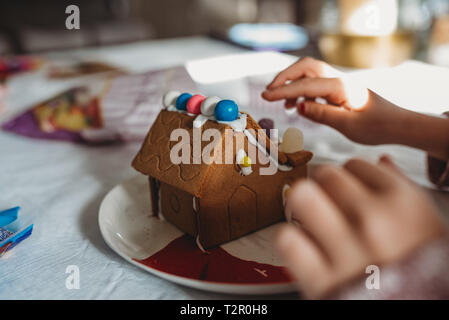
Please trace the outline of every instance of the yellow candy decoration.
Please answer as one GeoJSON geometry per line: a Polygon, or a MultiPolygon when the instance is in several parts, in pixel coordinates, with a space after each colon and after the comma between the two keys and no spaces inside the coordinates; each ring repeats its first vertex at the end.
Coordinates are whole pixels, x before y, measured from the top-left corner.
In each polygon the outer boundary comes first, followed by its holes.
{"type": "Polygon", "coordinates": [[[252,161],[250,157],[246,156],[245,156],[242,161],[241,166],[244,167],[250,167],[252,165],[252,161]]]}

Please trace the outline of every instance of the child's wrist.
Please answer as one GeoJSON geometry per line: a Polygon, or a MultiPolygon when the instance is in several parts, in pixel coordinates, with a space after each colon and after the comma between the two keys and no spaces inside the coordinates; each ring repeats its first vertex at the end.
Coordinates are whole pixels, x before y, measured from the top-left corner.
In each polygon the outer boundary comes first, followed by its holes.
{"type": "Polygon", "coordinates": [[[449,159],[449,120],[441,117],[431,116],[419,113],[408,111],[405,113],[402,122],[398,123],[397,130],[399,131],[397,135],[398,139],[398,143],[422,150],[437,158],[444,160],[449,159]]]}

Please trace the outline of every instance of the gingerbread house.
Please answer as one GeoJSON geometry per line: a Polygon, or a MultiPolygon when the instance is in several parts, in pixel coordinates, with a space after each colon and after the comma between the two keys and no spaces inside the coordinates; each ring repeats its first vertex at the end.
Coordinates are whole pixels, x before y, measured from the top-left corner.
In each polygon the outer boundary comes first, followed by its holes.
{"type": "MultiPolygon", "coordinates": [[[[154,215],[160,215],[186,233],[197,238],[197,242],[205,248],[216,246],[268,226],[284,219],[284,205],[283,196],[288,188],[294,181],[307,176],[307,164],[312,157],[312,153],[302,150],[291,153],[277,152],[276,156],[270,155],[270,149],[276,148],[277,144],[272,142],[253,118],[248,114],[239,112],[235,121],[217,121],[214,115],[198,114],[199,106],[193,114],[191,109],[176,106],[176,100],[166,102],[166,108],[161,111],[150,130],[132,164],[135,169],[148,177],[152,210],[154,215]],[[213,162],[195,162],[192,154],[190,163],[174,164],[170,157],[172,147],[180,141],[170,141],[171,133],[177,129],[184,129],[190,133],[189,148],[193,149],[194,129],[204,132],[208,129],[214,129],[220,132],[220,140],[211,151],[213,162]],[[258,155],[266,158],[257,162],[248,158],[251,144],[257,144],[258,155]],[[260,169],[274,164],[277,170],[272,175],[262,175],[260,169]],[[223,158],[230,155],[225,151],[231,147],[231,155],[236,160],[232,163],[225,162],[223,158]],[[260,144],[254,135],[261,132],[265,143],[260,144]],[[240,128],[234,124],[238,121],[240,128]],[[223,161],[217,161],[219,156],[223,161]]],[[[210,142],[201,139],[202,150],[210,142]]],[[[200,99],[202,104],[204,108],[204,99],[200,99]]]]}

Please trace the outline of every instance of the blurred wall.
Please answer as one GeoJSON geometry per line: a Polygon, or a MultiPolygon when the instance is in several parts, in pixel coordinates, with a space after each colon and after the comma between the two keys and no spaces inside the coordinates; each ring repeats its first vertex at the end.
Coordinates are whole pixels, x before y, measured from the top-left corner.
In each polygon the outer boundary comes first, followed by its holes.
{"type": "Polygon", "coordinates": [[[96,46],[155,38],[177,37],[195,35],[224,34],[229,27],[240,22],[288,22],[301,24],[314,22],[321,0],[38,0],[5,0],[0,2],[0,54],[35,52],[89,46],[96,46]],[[81,30],[65,30],[65,8],[71,4],[79,5],[81,15],[81,30]]]}

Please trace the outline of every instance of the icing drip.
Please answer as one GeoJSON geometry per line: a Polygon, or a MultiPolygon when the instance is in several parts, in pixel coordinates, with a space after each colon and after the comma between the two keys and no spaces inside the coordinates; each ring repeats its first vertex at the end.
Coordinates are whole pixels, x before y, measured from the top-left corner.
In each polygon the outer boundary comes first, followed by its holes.
{"type": "Polygon", "coordinates": [[[209,252],[205,250],[203,246],[201,244],[199,239],[199,235],[197,235],[196,240],[196,244],[200,250],[204,253],[209,254],[209,252]]]}
{"type": "Polygon", "coordinates": [[[212,120],[213,116],[209,117],[208,117],[204,115],[200,114],[195,119],[193,123],[193,127],[196,128],[201,128],[208,120],[212,120]]]}
{"type": "Polygon", "coordinates": [[[196,197],[193,197],[193,209],[196,214],[198,211],[196,197]]]}

